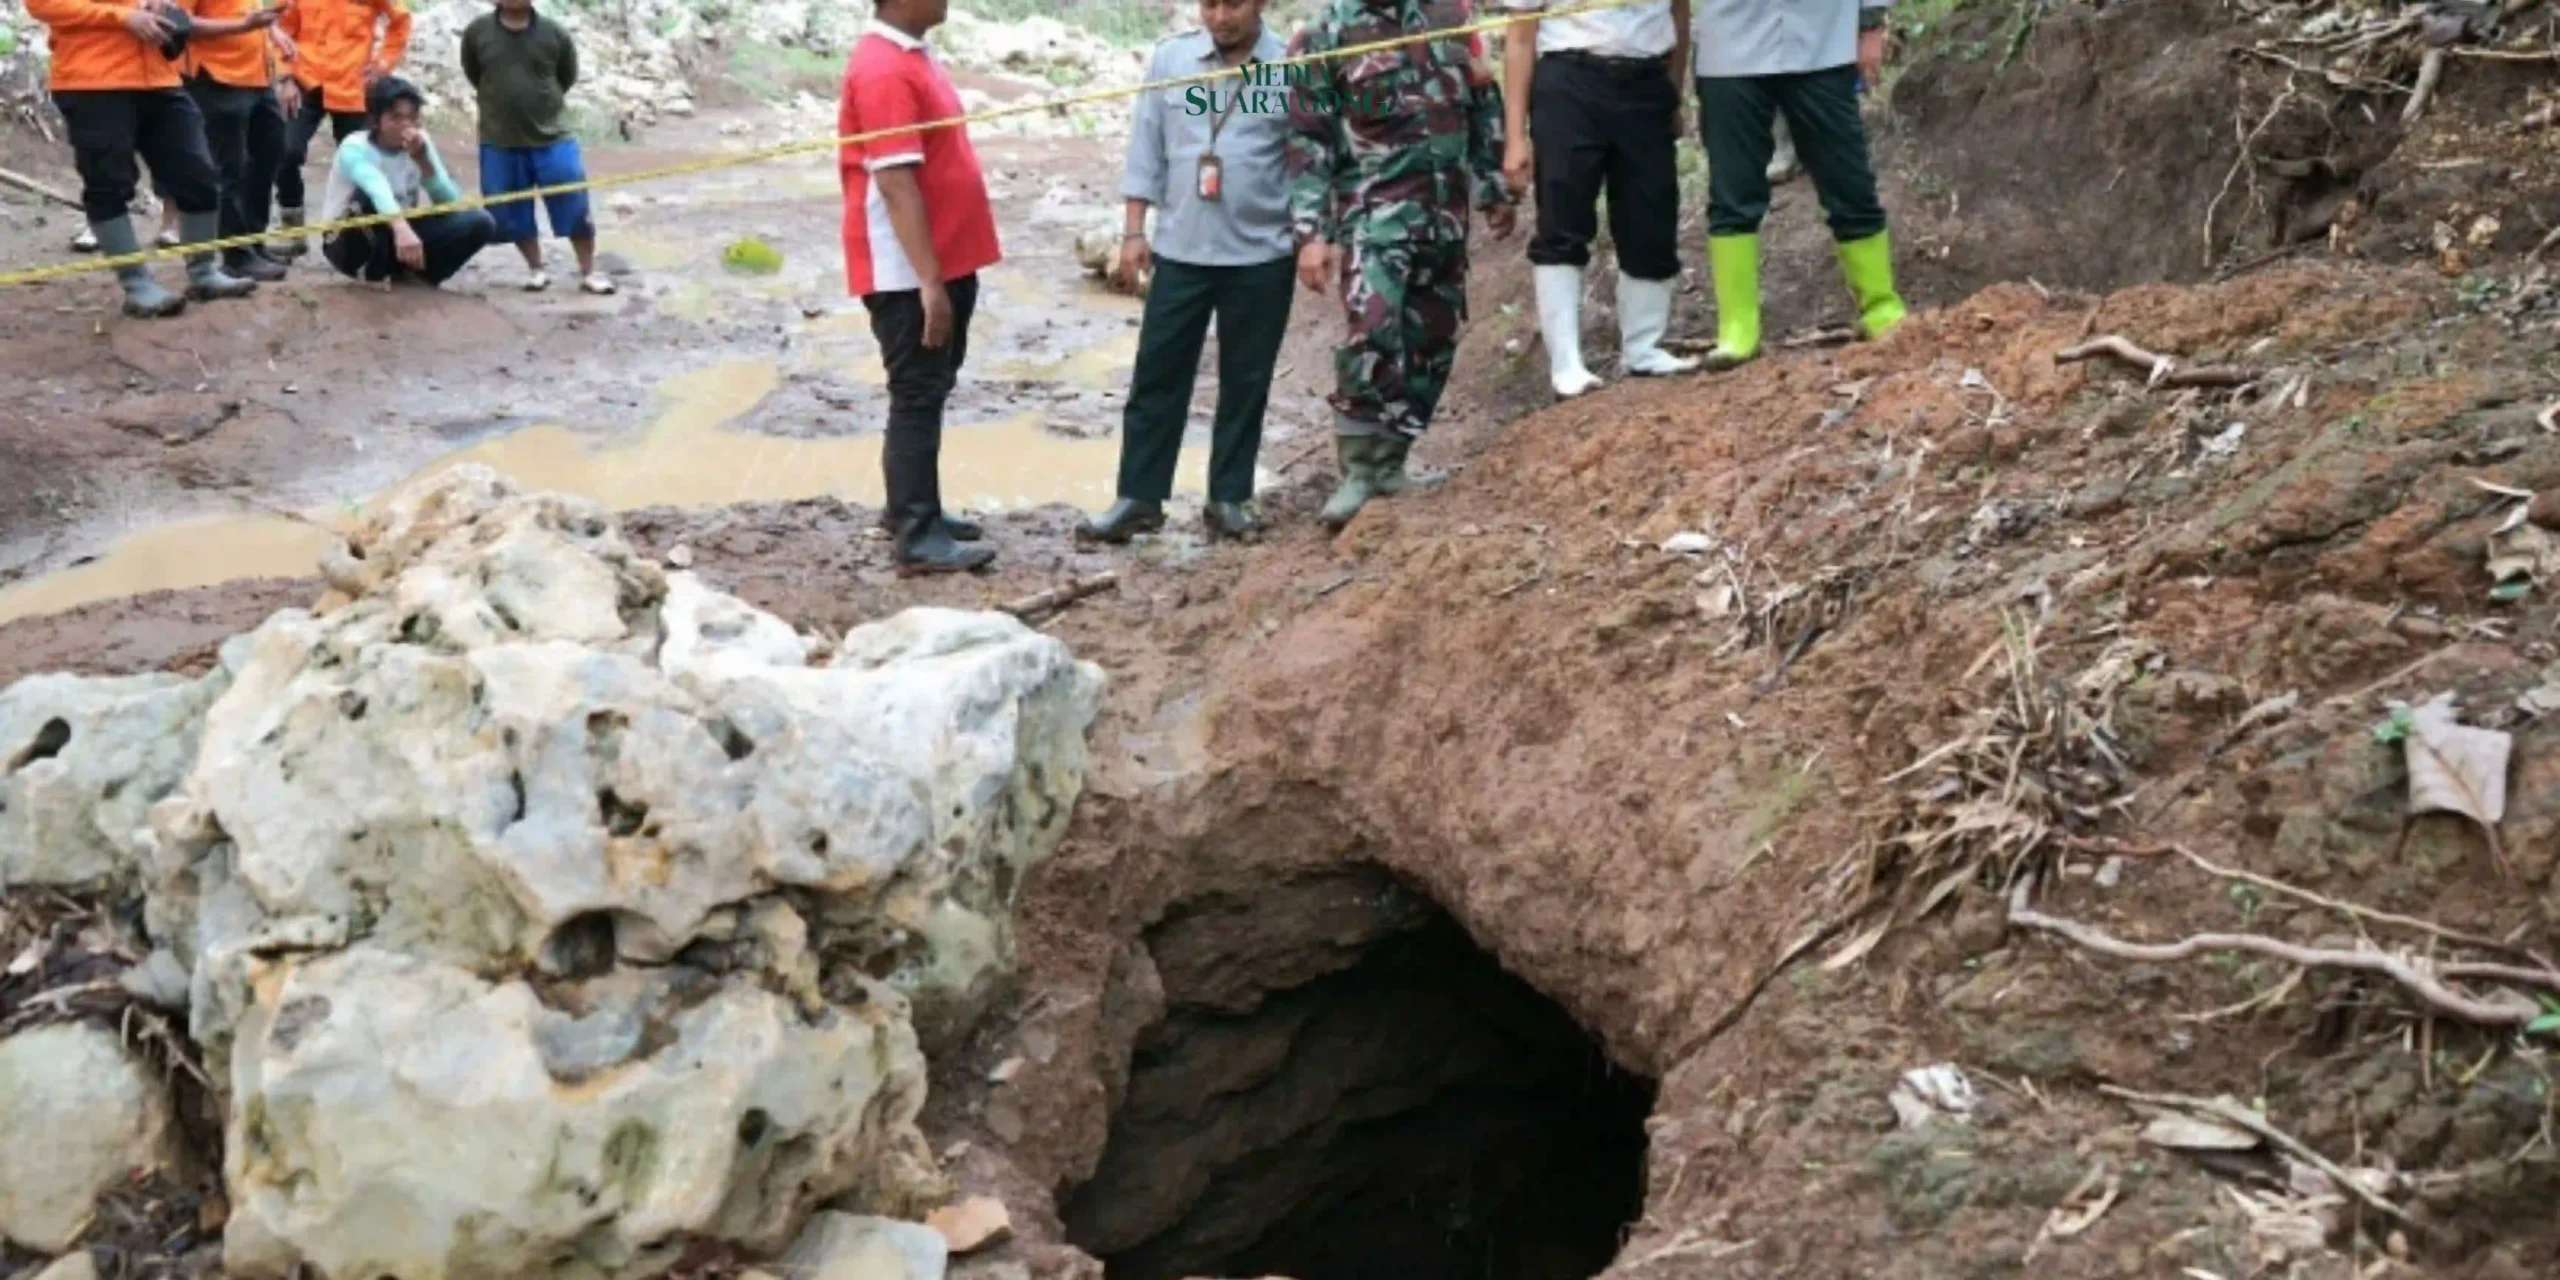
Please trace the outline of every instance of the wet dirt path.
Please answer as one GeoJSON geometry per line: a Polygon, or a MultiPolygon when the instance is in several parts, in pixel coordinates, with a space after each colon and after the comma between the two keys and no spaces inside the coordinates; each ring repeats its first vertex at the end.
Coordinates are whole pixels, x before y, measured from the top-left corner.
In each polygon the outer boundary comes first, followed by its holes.
{"type": "MultiPolygon", "coordinates": [[[[0,471],[13,477],[0,501],[0,624],[119,595],[310,572],[319,548],[384,492],[458,464],[483,463],[533,486],[579,493],[619,510],[827,497],[877,504],[884,378],[862,307],[843,290],[834,157],[818,154],[703,174],[600,195],[597,216],[619,297],[576,293],[563,243],[552,245],[553,291],[528,295],[514,251],[493,248],[442,291],[380,290],[336,279],[312,256],[289,281],[243,303],[197,307],[176,321],[134,325],[112,315],[112,285],[103,274],[32,289],[0,321],[0,377],[29,389],[0,407],[0,471]],[[781,252],[780,270],[754,275],[725,267],[722,249],[749,235],[781,252]]],[[[1007,261],[987,274],[943,448],[945,495],[964,509],[1098,508],[1112,497],[1121,409],[1141,306],[1086,277],[1072,255],[1076,231],[1116,212],[1117,139],[994,137],[978,139],[997,202],[1007,261]]],[[[788,132],[780,113],[754,107],[672,122],[643,144],[591,150],[597,173],[624,172],[762,144],[788,132]]],[[[1298,306],[1265,434],[1264,474],[1319,417],[1327,308],[1298,306]]],[[[18,208],[0,223],[0,261],[58,257],[71,220],[18,208]]],[[[1211,347],[1177,484],[1177,499],[1198,497],[1205,479],[1205,418],[1216,387],[1211,347]]],[[[446,156],[468,158],[467,138],[446,137],[446,156]]]]}

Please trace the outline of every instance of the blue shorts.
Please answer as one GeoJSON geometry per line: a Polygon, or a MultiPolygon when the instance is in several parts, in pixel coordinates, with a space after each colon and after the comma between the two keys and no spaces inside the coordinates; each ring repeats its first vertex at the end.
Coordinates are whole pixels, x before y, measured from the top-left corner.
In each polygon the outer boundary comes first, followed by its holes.
{"type": "MultiPolygon", "coordinates": [[[[479,183],[483,196],[494,196],[547,186],[583,182],[586,177],[578,142],[572,137],[541,147],[504,147],[483,143],[479,150],[479,183]]],[[[542,197],[552,234],[572,238],[586,238],[595,235],[587,193],[580,191],[542,197]]],[[[487,206],[497,224],[499,241],[518,242],[539,238],[533,199],[487,206]]]]}

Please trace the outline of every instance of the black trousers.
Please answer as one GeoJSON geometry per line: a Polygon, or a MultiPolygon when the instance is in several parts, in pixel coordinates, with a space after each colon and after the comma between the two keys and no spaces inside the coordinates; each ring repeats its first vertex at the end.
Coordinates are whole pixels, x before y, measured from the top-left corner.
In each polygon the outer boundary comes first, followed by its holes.
{"type": "Polygon", "coordinates": [[[105,222],[126,216],[136,194],[141,165],[147,166],[156,186],[181,213],[205,213],[217,210],[219,193],[217,166],[207,148],[205,123],[193,98],[182,88],[138,90],[70,90],[53,92],[52,99],[63,117],[82,184],[81,203],[89,222],[105,222]]]}
{"type": "Polygon", "coordinates": [[[1783,111],[1798,156],[1814,186],[1836,240],[1863,239],[1887,228],[1859,110],[1857,67],[1848,65],[1820,71],[1753,77],[1697,79],[1700,127],[1709,163],[1709,234],[1755,234],[1771,204],[1767,168],[1774,151],[1773,122],[1783,111]]]}
{"type": "Polygon", "coordinates": [[[1161,503],[1170,496],[1206,334],[1214,315],[1219,342],[1219,386],[1213,425],[1209,477],[1209,500],[1241,503],[1253,497],[1255,467],[1269,393],[1294,294],[1294,259],[1244,266],[1195,265],[1159,258],[1148,289],[1124,420],[1117,493],[1122,498],[1161,503]]]}
{"type": "MultiPolygon", "coordinates": [[[[410,227],[420,240],[424,251],[424,268],[414,274],[431,285],[439,285],[462,269],[472,257],[495,240],[498,232],[493,218],[484,208],[407,219],[410,227]]],[[[397,256],[393,234],[386,224],[341,231],[324,239],[323,254],[335,269],[354,279],[379,282],[406,271],[397,256]]],[[[367,216],[375,211],[369,199],[359,193],[346,211],[349,217],[367,216]]]]}
{"type": "Polygon", "coordinates": [[[943,347],[924,347],[924,311],[919,290],[886,291],[863,296],[873,333],[881,348],[891,399],[882,454],[887,502],[892,515],[901,518],[942,511],[938,464],[944,409],[966,355],[967,334],[978,290],[978,278],[972,274],[945,284],[952,311],[951,331],[943,347]]]}
{"type": "Polygon", "coordinates": [[[1676,122],[1679,89],[1663,59],[1605,61],[1556,52],[1537,59],[1530,102],[1536,190],[1536,229],[1526,251],[1531,264],[1587,266],[1598,225],[1596,205],[1605,187],[1611,233],[1621,267],[1635,279],[1664,280],[1678,276],[1676,122]]]}
{"type": "Polygon", "coordinates": [[[217,170],[220,236],[256,235],[267,230],[272,186],[285,148],[287,125],[272,89],[222,84],[203,74],[190,78],[187,88],[203,118],[206,143],[217,170]]]}
{"type": "Polygon", "coordinates": [[[366,119],[361,112],[333,112],[326,109],[321,90],[304,86],[302,90],[301,108],[289,122],[284,150],[275,178],[275,202],[285,209],[299,210],[305,207],[304,169],[307,165],[309,148],[324,119],[330,124],[334,141],[342,142],[349,136],[366,128],[366,119]]]}

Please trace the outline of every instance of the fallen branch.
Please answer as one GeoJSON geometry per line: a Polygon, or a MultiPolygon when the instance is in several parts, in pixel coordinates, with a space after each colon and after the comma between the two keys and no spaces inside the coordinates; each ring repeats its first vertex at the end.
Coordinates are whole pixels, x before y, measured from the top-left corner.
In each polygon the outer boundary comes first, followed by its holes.
{"type": "Polygon", "coordinates": [[[2205,1099],[2184,1095],[2148,1093],[2102,1084],[2099,1091],[2109,1096],[2150,1106],[2190,1111],[2250,1132],[2286,1150],[2289,1154],[2319,1170],[2341,1188],[2385,1215],[2406,1222],[2408,1214],[2319,1152],[2270,1123],[2255,1112],[2222,1098],[2205,1099]]]}
{"type": "MultiPolygon", "coordinates": [[[[2556,401],[2538,414],[2535,420],[2540,429],[2548,433],[2560,433],[2560,401],[2556,401]]],[[[2560,242],[2560,230],[2555,230],[2553,237],[2544,243],[2560,242]]]]}
{"type": "Polygon", "coordinates": [[[83,208],[80,202],[62,191],[31,177],[0,167],[0,182],[75,209],[83,208]]]}
{"type": "Polygon", "coordinates": [[[2310,248],[2312,241],[2298,241],[2277,249],[2271,250],[2236,264],[2227,264],[2217,269],[2215,280],[2226,282],[2273,264],[2299,255],[2310,248]]]}
{"type": "Polygon", "coordinates": [[[2456,56],[2477,60],[2517,62],[2537,62],[2560,61],[2560,50],[2525,51],[2458,47],[2448,51],[2456,56]]]}
{"type": "MultiPolygon", "coordinates": [[[[2215,219],[2223,199],[2229,194],[2232,184],[2253,158],[2252,148],[2257,140],[2295,96],[2295,89],[2289,79],[2286,87],[2272,102],[2267,113],[2242,139],[2236,156],[2213,200],[2209,203],[2203,226],[2204,254],[2203,266],[2211,267],[2215,252],[2215,219]]],[[[2252,192],[2257,189],[2252,176],[2252,192]]]]}
{"type": "Polygon", "coordinates": [[[2183,845],[2174,843],[2165,847],[2213,876],[2243,881],[2304,902],[2356,918],[2418,930],[2446,940],[2484,949],[2523,956],[2536,962],[2541,971],[2540,984],[2560,991],[2560,971],[2535,953],[2500,941],[2417,918],[2366,907],[2329,897],[2258,873],[2217,864],[2183,845]]]}
{"type": "Polygon", "coordinates": [[[2429,47],[2423,54],[2417,79],[2410,98],[2401,115],[2403,126],[2415,124],[2431,101],[2442,75],[2446,60],[2446,49],[2429,47]]]}
{"type": "Polygon", "coordinates": [[[1059,609],[1083,599],[1117,587],[1119,579],[1117,571],[1107,571],[1087,578],[1077,579],[1000,606],[1001,611],[1021,619],[1059,609]]]}
{"type": "Polygon", "coordinates": [[[1857,340],[1859,331],[1851,325],[1837,325],[1826,327],[1817,327],[1792,333],[1775,343],[1780,349],[1799,349],[1818,346],[1846,345],[1857,340]]]}
{"type": "Polygon", "coordinates": [[[2233,387],[2249,385],[2263,376],[2256,371],[2227,367],[2179,369],[2173,359],[2147,350],[2118,335],[2107,335],[2059,351],[2054,358],[2057,364],[2078,363],[2102,356],[2110,357],[2147,371],[2148,385],[2176,387],[2233,387]]]}
{"type": "Polygon", "coordinates": [[[2317,78],[2334,87],[2383,94],[2400,91],[2400,86],[2390,81],[2364,75],[2343,73],[2326,67],[2309,65],[2268,49],[2256,47],[2245,47],[2234,51],[2237,55],[2255,58],[2281,67],[2292,72],[2317,78]]]}
{"type": "Polygon", "coordinates": [[[1876,899],[1872,896],[1849,911],[1805,932],[1783,949],[1755,978],[1749,986],[1700,1032],[1689,1038],[1671,1060],[1682,1061],[1712,1043],[1749,1013],[1768,986],[1798,960],[1825,945],[1876,904],[1876,899]]]}
{"type": "Polygon", "coordinates": [[[2101,955],[2143,963],[2163,963],[2186,959],[2207,951],[2239,951],[2263,955],[2294,964],[2369,973],[2393,979],[2436,1012],[2482,1025],[2519,1028],[2539,1015],[2530,1000],[2494,1004],[2449,988],[2439,977],[2499,979],[2541,986],[2552,985],[2548,974],[2515,966],[2468,963],[2437,966],[2383,952],[2304,947],[2253,934],[2206,933],[2159,945],[2124,941],[2090,925],[2038,912],[2023,904],[2033,880],[2022,880],[2007,915],[2011,924],[2053,933],[2101,955]]]}
{"type": "Polygon", "coordinates": [[[122,988],[116,979],[102,979],[55,988],[38,993],[19,1004],[0,1020],[0,1037],[45,1021],[60,1020],[70,1015],[73,1002],[91,996],[122,995],[122,988]]]}
{"type": "Polygon", "coordinates": [[[2442,1013],[2485,1025],[2519,1027],[2539,1014],[2521,1004],[2498,1004],[2471,998],[2444,985],[2438,978],[2506,981],[2560,990],[2548,971],[2486,962],[2460,962],[2435,965],[2384,952],[2303,947],[2254,934],[2200,933],[2170,944],[2126,943],[2090,926],[2029,910],[2011,912],[2011,923],[2057,933],[2092,950],[2118,958],[2155,963],[2183,959],[2205,951],[2247,951],[2296,964],[2368,972],[2392,978],[2442,1013]]]}

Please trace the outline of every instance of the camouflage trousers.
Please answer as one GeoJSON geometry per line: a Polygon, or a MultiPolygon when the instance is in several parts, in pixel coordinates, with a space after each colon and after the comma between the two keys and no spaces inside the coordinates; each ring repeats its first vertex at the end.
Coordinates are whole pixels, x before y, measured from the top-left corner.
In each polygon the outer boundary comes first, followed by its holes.
{"type": "Polygon", "coordinates": [[[1429,425],[1453,367],[1460,331],[1467,318],[1465,239],[1437,238],[1365,243],[1354,235],[1341,253],[1342,297],[1348,321],[1348,339],[1335,351],[1336,391],[1330,398],[1339,434],[1419,436],[1429,425]]]}

